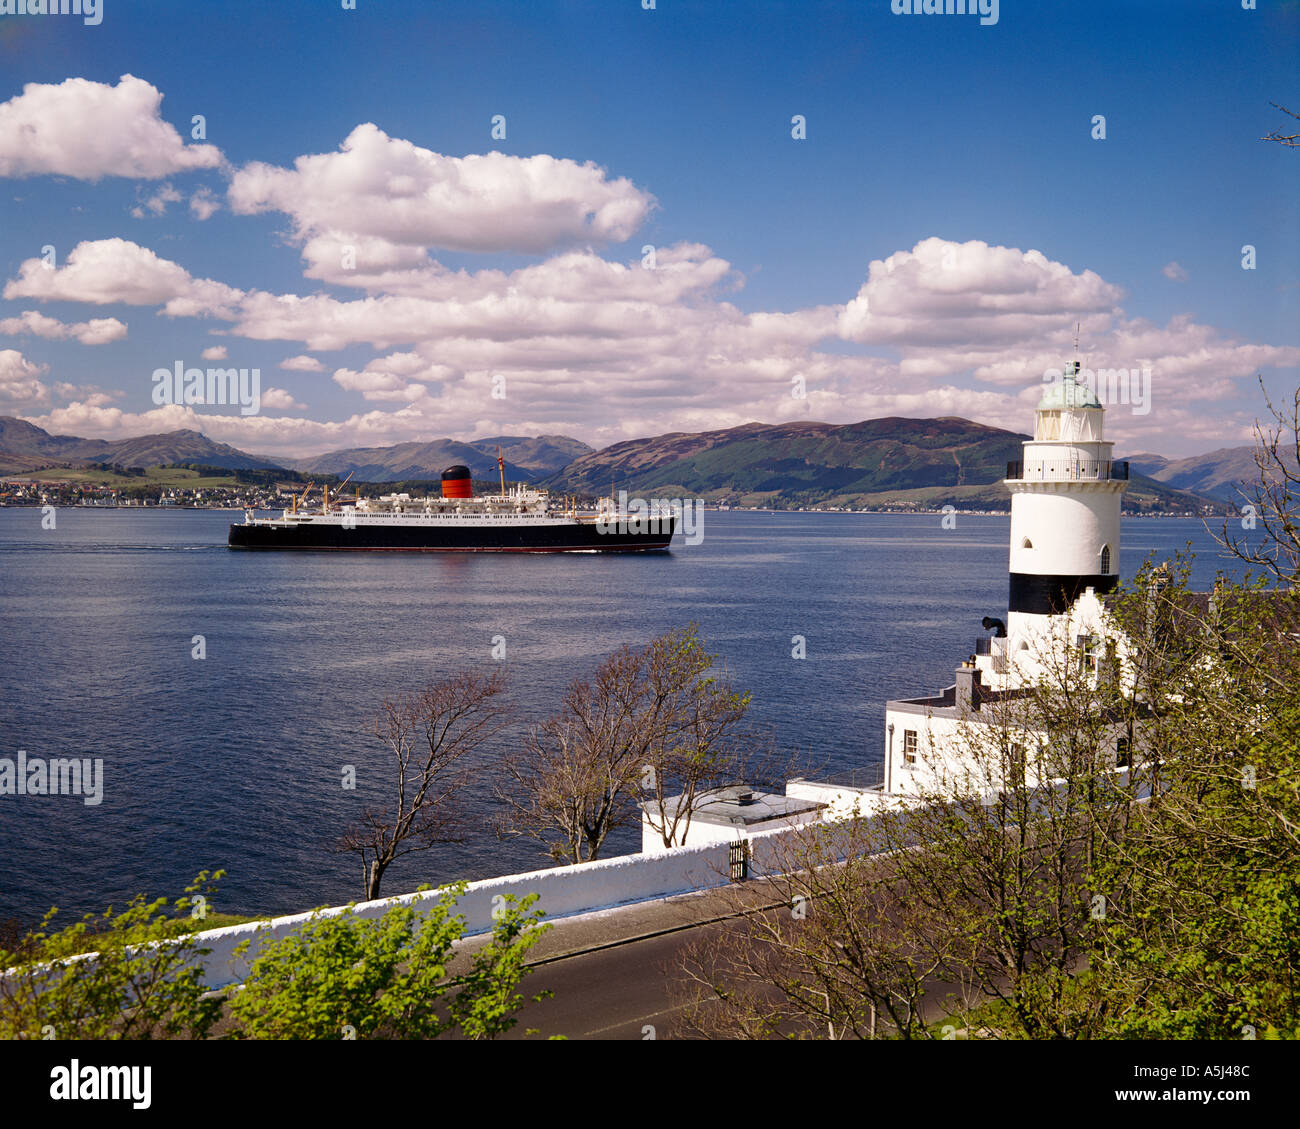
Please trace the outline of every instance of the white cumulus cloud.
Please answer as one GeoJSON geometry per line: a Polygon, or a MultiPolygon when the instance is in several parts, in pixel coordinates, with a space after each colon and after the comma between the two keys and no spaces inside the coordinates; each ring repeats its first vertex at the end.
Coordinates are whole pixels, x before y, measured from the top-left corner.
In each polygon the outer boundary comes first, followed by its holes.
{"type": "Polygon", "coordinates": [[[306,405],[296,400],[287,390],[272,386],[262,390],[260,401],[262,408],[279,411],[288,410],[305,410],[306,405]]]}
{"type": "Polygon", "coordinates": [[[324,372],[324,366],[321,361],[314,357],[304,354],[300,354],[285,359],[279,366],[282,370],[309,372],[324,372]]]}
{"type": "Polygon", "coordinates": [[[184,268],[133,242],[119,238],[81,242],[69,254],[63,267],[53,268],[37,257],[21,263],[18,278],[7,283],[2,294],[6,299],[25,298],[84,302],[94,304],[161,305],[170,316],[225,315],[243,293],[216,281],[193,278],[184,268]]]}
{"type": "Polygon", "coordinates": [[[132,209],[132,215],[136,218],[143,218],[146,211],[155,216],[164,214],[168,205],[179,201],[183,198],[181,193],[169,182],[162,185],[139,206],[132,209]]]}
{"type": "Polygon", "coordinates": [[[236,172],[227,193],[232,210],[239,215],[278,210],[290,216],[310,266],[308,276],[355,284],[352,268],[364,274],[397,269],[418,269],[428,265],[427,247],[474,252],[517,252],[539,254],[570,245],[620,242],[635,233],[654,205],[653,197],[624,178],[611,178],[597,165],[543,154],[521,157],[494,152],[457,157],[440,154],[387,134],[370,122],[355,127],[337,152],[300,156],[289,169],[254,161],[236,172]]]}
{"type": "Polygon", "coordinates": [[[102,345],[126,338],[128,326],[116,318],[99,318],[77,323],[66,323],[35,311],[25,311],[15,317],[0,319],[0,333],[14,335],[27,334],[53,340],[73,338],[85,345],[102,345]]]}
{"type": "Polygon", "coordinates": [[[19,351],[4,348],[0,353],[0,402],[11,404],[34,404],[46,402],[49,396],[48,387],[37,378],[46,372],[48,367],[27,360],[19,351]]]}
{"type": "Polygon", "coordinates": [[[1077,274],[1035,250],[1024,251],[973,241],[956,243],[932,236],[908,250],[869,263],[868,277],[855,298],[846,304],[840,319],[840,333],[847,339],[868,344],[897,344],[909,348],[924,346],[995,348],[1059,326],[1082,315],[1110,313],[1122,297],[1122,290],[1087,270],[1077,274]]]}
{"type": "Polygon", "coordinates": [[[115,86],[79,78],[69,78],[58,84],[27,83],[22,94],[0,104],[0,176],[15,178],[42,175],[59,175],[92,181],[108,176],[155,179],[194,169],[219,167],[223,160],[219,148],[209,144],[186,145],[175,128],[159,116],[163,93],[146,81],[126,73],[115,86]]]}
{"type": "Polygon", "coordinates": [[[220,203],[210,188],[203,186],[196,190],[190,198],[189,204],[192,214],[200,221],[206,221],[222,207],[220,203]]]}

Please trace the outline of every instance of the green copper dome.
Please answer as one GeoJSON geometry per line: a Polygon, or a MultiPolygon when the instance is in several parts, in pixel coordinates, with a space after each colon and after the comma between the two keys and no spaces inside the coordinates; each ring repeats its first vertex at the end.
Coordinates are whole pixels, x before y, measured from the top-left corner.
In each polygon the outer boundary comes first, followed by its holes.
{"type": "Polygon", "coordinates": [[[1072,361],[1067,364],[1062,380],[1047,386],[1036,410],[1040,411],[1090,409],[1101,409],[1102,405],[1096,395],[1087,385],[1076,382],[1077,362],[1072,361]]]}

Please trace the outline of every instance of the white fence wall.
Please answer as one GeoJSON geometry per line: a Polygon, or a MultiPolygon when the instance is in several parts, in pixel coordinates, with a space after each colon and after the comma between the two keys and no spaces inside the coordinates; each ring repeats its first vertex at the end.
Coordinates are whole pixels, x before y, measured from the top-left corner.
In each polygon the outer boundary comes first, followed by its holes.
{"type": "MultiPolygon", "coordinates": [[[[453,911],[465,919],[467,937],[490,932],[496,896],[538,894],[538,905],[548,921],[727,885],[729,881],[729,843],[712,843],[652,854],[637,854],[471,882],[453,911]]],[[[260,941],[285,937],[311,918],[310,912],[201,932],[192,938],[194,945],[211,951],[202,958],[205,984],[213,990],[243,981],[260,941]],[[248,952],[238,958],[233,951],[245,941],[251,941],[248,952]]],[[[799,834],[800,828],[782,828],[750,835],[750,876],[755,878],[777,872],[782,840],[799,834]]],[[[433,890],[357,904],[351,911],[368,918],[379,917],[395,904],[418,906],[441,895],[433,890]]],[[[1113,773],[1118,785],[1128,786],[1128,771],[1120,770],[1113,773]]],[[[348,912],[348,907],[333,907],[321,912],[332,915],[348,912]]],[[[869,825],[886,814],[879,812],[863,817],[869,825]]],[[[1145,799],[1150,789],[1142,787],[1137,798],[1145,799]]]]}
{"type": "MultiPolygon", "coordinates": [[[[726,885],[729,880],[729,845],[721,842],[650,855],[637,854],[471,882],[454,911],[465,918],[467,936],[491,931],[495,896],[510,894],[520,897],[534,893],[540,896],[537,905],[549,920],[726,885]]],[[[203,960],[206,984],[212,989],[243,981],[260,940],[283,938],[309,919],[312,914],[299,914],[206,931],[193,938],[196,946],[212,950],[203,960]],[[249,951],[239,958],[233,952],[241,943],[252,940],[249,951]]],[[[439,896],[437,889],[357,904],[352,911],[364,917],[378,917],[396,904],[418,905],[439,896]]],[[[768,872],[772,858],[773,837],[788,833],[778,830],[751,835],[751,876],[768,872]]],[[[347,913],[347,907],[332,907],[325,914],[347,913]]]]}

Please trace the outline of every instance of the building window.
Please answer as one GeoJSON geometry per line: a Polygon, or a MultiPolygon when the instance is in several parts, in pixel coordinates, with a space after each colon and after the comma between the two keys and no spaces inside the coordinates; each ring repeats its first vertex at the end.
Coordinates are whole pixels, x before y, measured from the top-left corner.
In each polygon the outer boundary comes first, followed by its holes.
{"type": "Polygon", "coordinates": [[[1100,558],[1100,575],[1111,575],[1111,553],[1109,545],[1104,545],[1101,551],[1100,558]]]}
{"type": "Polygon", "coordinates": [[[1079,669],[1081,674],[1091,674],[1097,672],[1099,664],[1100,641],[1096,635],[1080,635],[1077,639],[1077,646],[1080,653],[1080,665],[1079,669]]]}
{"type": "Polygon", "coordinates": [[[903,747],[904,757],[905,764],[915,764],[917,759],[918,733],[914,730],[905,730],[903,747]]]}
{"type": "Polygon", "coordinates": [[[1116,767],[1123,768],[1129,767],[1131,763],[1130,746],[1130,740],[1126,737],[1122,737],[1117,740],[1116,745],[1116,767]]]}

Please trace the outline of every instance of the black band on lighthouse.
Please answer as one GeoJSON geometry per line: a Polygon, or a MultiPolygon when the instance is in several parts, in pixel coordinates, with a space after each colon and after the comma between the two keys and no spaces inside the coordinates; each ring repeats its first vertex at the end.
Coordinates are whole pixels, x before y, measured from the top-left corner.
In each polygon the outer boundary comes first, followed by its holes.
{"type": "Polygon", "coordinates": [[[1037,575],[1011,572],[1010,576],[1009,611],[1041,615],[1060,614],[1069,610],[1075,601],[1089,586],[1099,594],[1109,593],[1117,586],[1119,575],[1037,575]]]}

